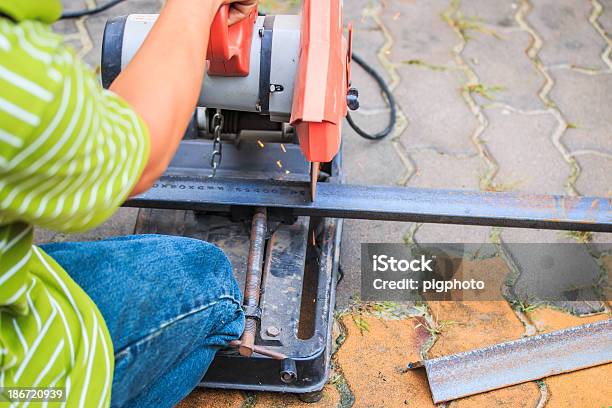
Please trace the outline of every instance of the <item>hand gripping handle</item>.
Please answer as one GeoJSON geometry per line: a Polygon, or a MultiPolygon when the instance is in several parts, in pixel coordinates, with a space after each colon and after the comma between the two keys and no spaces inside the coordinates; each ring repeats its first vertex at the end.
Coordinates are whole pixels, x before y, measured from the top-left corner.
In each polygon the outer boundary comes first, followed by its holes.
{"type": "Polygon", "coordinates": [[[257,17],[257,10],[253,9],[248,17],[230,26],[228,25],[228,21],[230,6],[226,4],[221,7],[215,16],[211,27],[211,31],[207,55],[207,59],[209,60],[208,75],[215,76],[249,76],[250,53],[254,24],[257,17]]]}

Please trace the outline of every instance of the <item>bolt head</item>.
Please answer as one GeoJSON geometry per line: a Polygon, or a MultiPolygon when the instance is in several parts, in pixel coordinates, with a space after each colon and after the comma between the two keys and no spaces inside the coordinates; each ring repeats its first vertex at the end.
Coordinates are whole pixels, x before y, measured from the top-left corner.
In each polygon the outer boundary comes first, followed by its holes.
{"type": "Polygon", "coordinates": [[[268,326],[266,330],[266,334],[271,337],[276,337],[280,335],[280,329],[274,326],[268,326]]]}

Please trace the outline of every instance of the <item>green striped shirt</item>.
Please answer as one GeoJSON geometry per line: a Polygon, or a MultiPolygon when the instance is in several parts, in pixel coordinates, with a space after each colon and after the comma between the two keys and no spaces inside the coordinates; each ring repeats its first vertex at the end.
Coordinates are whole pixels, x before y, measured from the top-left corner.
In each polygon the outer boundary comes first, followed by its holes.
{"type": "Polygon", "coordinates": [[[139,178],[148,158],[148,137],[144,123],[127,104],[111,92],[102,90],[93,75],[43,22],[53,20],[39,16],[34,20],[14,12],[7,4],[24,4],[59,3],[54,0],[0,0],[0,10],[14,19],[0,18],[0,381],[0,387],[22,386],[27,387],[67,387],[67,402],[56,406],[81,407],[109,407],[114,359],[112,344],[104,320],[93,302],[56,262],[33,244],[33,225],[69,232],[89,229],[105,221],[125,199],[139,178]]]}

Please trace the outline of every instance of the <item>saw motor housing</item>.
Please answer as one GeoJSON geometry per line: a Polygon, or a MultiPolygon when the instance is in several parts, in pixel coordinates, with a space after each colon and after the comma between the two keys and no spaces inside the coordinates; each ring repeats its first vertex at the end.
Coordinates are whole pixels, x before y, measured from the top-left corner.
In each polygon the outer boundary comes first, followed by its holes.
{"type": "MultiPolygon", "coordinates": [[[[299,143],[305,158],[312,162],[330,162],[339,150],[341,135],[341,123],[347,111],[346,99],[349,85],[350,43],[343,36],[341,0],[306,0],[303,5],[302,15],[278,15],[258,16],[256,12],[241,22],[228,27],[227,20],[229,6],[223,6],[214,19],[206,58],[208,63],[191,129],[197,138],[213,138],[211,126],[213,116],[220,108],[224,116],[222,139],[235,142],[257,140],[262,142],[299,143]]],[[[102,50],[102,82],[106,88],[129,63],[146,38],[158,16],[154,14],[132,14],[109,20],[106,25],[102,50]]]]}

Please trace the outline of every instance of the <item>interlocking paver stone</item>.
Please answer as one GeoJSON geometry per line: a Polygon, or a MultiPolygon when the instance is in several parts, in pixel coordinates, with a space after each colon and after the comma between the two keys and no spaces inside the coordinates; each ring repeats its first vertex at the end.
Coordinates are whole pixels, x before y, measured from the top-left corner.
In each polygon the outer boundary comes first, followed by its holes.
{"type": "Polygon", "coordinates": [[[556,85],[552,89],[550,95],[565,117],[570,126],[563,138],[564,142],[571,151],[592,150],[606,153],[612,157],[612,143],[610,143],[612,132],[612,91],[612,74],[590,75],[566,69],[558,69],[552,73],[556,85]]]}
{"type": "MultiPolygon", "coordinates": [[[[388,81],[388,75],[376,57],[377,51],[385,42],[382,32],[374,25],[372,25],[370,18],[366,18],[362,24],[356,23],[353,35],[354,53],[369,62],[373,62],[373,67],[388,81]]],[[[353,112],[354,116],[363,116],[366,111],[386,109],[387,105],[381,95],[380,89],[367,73],[365,73],[356,63],[352,65],[351,74],[351,85],[359,90],[360,110],[353,112]]],[[[366,121],[370,119],[373,115],[369,114],[366,121]]],[[[364,119],[358,122],[363,123],[364,119]]],[[[366,130],[371,130],[365,126],[366,130]]]]}
{"type": "Polygon", "coordinates": [[[452,46],[457,42],[456,36],[447,24],[440,18],[440,14],[448,7],[448,0],[434,0],[426,1],[391,2],[384,8],[383,17],[384,24],[394,34],[395,44],[389,55],[390,60],[399,64],[409,61],[420,61],[427,64],[446,66],[453,62],[452,46]]]}
{"type": "Polygon", "coordinates": [[[612,33],[612,3],[608,0],[599,0],[599,2],[602,6],[603,10],[598,20],[602,26],[604,30],[608,33],[609,38],[612,33]]]}
{"type": "Polygon", "coordinates": [[[340,264],[345,276],[338,285],[336,297],[336,307],[341,309],[347,306],[352,298],[360,294],[361,284],[361,243],[399,243],[408,232],[409,224],[374,221],[345,220],[343,229],[342,248],[340,256],[340,264]]]}
{"type": "Polygon", "coordinates": [[[448,225],[442,224],[421,224],[414,234],[414,240],[419,243],[484,243],[489,242],[489,238],[491,233],[491,228],[489,227],[448,225]]]}
{"type": "Polygon", "coordinates": [[[74,241],[89,241],[98,240],[114,236],[126,235],[133,234],[138,213],[138,209],[132,208],[120,208],[112,217],[103,224],[96,228],[86,232],[75,234],[70,234],[40,229],[35,229],[35,238],[36,242],[51,242],[74,241]]]}
{"type": "Polygon", "coordinates": [[[412,176],[407,185],[411,187],[437,188],[444,189],[466,189],[471,190],[478,189],[479,183],[479,174],[481,171],[481,163],[478,157],[460,158],[446,154],[442,154],[431,150],[426,150],[412,153],[410,155],[415,167],[414,175],[412,176]]]}
{"type": "MultiPolygon", "coordinates": [[[[525,53],[532,39],[528,33],[513,30],[509,32],[490,33],[475,32],[470,34],[471,38],[467,43],[462,54],[466,62],[476,74],[481,85],[486,88],[485,91],[493,101],[510,105],[516,109],[527,110],[543,109],[544,105],[538,96],[538,92],[545,80],[525,53]]],[[[482,103],[486,105],[492,101],[483,100],[482,103]]]]}
{"type": "Polygon", "coordinates": [[[243,393],[238,391],[222,391],[202,388],[198,388],[176,406],[179,408],[200,408],[204,407],[217,408],[238,408],[242,407],[245,401],[245,397],[243,393]]]}
{"type": "Polygon", "coordinates": [[[543,46],[539,55],[545,65],[567,64],[598,69],[607,68],[599,55],[604,48],[605,42],[589,22],[588,19],[592,11],[591,3],[587,1],[561,0],[531,0],[533,7],[532,12],[528,14],[527,19],[530,25],[534,27],[543,40],[543,46]]]}
{"type": "Polygon", "coordinates": [[[464,15],[470,17],[479,23],[496,26],[501,29],[506,28],[515,28],[517,24],[514,18],[520,2],[519,0],[512,1],[496,2],[476,0],[461,0],[461,9],[464,15]]]}
{"type": "Polygon", "coordinates": [[[335,357],[335,361],[339,365],[355,399],[354,407],[409,407],[420,408],[433,406],[424,370],[411,370],[404,372],[407,363],[421,359],[419,353],[424,342],[429,338],[429,334],[416,319],[386,320],[366,315],[346,315],[342,319],[347,331],[345,340],[335,357]],[[355,322],[359,322],[359,327],[355,322]]]}
{"type": "MultiPolygon", "coordinates": [[[[523,326],[506,301],[490,301],[474,302],[466,301],[464,302],[429,302],[431,314],[437,323],[438,328],[441,332],[433,346],[429,351],[428,357],[431,358],[468,351],[472,349],[486,347],[504,341],[520,338],[524,333],[523,326]]],[[[494,260],[493,262],[502,268],[501,262],[494,260]]]]}
{"type": "Polygon", "coordinates": [[[425,66],[401,64],[398,69],[402,79],[401,85],[395,92],[408,118],[408,126],[400,138],[408,150],[415,148],[431,147],[447,154],[466,156],[478,153],[470,139],[478,125],[477,121],[466,104],[459,91],[463,84],[463,75],[455,69],[449,69],[442,71],[425,66]]]}
{"type": "Polygon", "coordinates": [[[584,195],[612,197],[612,184],[610,180],[612,172],[612,158],[608,157],[604,157],[594,154],[576,156],[581,170],[581,174],[576,183],[577,189],[584,195]]]}
{"type": "Polygon", "coordinates": [[[489,125],[482,136],[499,167],[497,174],[493,180],[493,187],[498,190],[514,190],[535,193],[564,194],[566,191],[564,185],[570,170],[551,140],[554,133],[559,126],[559,122],[551,114],[524,115],[505,109],[488,109],[486,113],[489,121],[489,125]]]}

